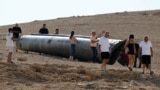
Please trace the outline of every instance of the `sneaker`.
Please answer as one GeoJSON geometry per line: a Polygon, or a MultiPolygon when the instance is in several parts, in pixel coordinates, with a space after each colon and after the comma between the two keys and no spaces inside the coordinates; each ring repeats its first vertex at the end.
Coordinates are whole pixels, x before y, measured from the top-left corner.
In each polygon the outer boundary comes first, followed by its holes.
{"type": "Polygon", "coordinates": [[[14,64],[14,62],[12,61],[7,62],[10,64],[14,64]]]}
{"type": "Polygon", "coordinates": [[[152,71],[150,71],[150,75],[153,75],[155,73],[152,71]]]}
{"type": "Polygon", "coordinates": [[[131,71],[132,71],[132,68],[130,67],[127,68],[131,71]]]}

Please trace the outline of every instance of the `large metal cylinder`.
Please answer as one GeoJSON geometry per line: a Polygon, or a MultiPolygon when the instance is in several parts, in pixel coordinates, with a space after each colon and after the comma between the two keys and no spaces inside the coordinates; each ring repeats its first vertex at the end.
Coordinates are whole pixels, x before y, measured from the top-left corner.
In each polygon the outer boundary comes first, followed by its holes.
{"type": "MultiPolygon", "coordinates": [[[[70,54],[70,47],[69,36],[67,35],[43,35],[36,34],[32,35],[25,35],[21,36],[17,42],[17,46],[20,50],[36,52],[50,54],[59,56],[66,57],[68,58],[70,54]]],[[[76,58],[83,61],[91,61],[92,57],[92,51],[90,45],[90,38],[87,36],[76,36],[78,42],[76,46],[76,51],[75,58],[76,58]]],[[[111,52],[111,56],[109,64],[114,64],[119,54],[120,50],[121,47],[122,49],[123,44],[121,40],[109,39],[109,42],[111,46],[110,48],[111,52]]],[[[100,53],[98,53],[98,59],[101,61],[100,57],[100,53]]]]}

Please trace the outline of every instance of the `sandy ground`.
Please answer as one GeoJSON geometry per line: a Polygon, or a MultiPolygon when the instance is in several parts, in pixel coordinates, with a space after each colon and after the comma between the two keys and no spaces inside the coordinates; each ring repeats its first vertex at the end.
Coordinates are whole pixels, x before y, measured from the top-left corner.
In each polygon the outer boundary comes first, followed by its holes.
{"type": "Polygon", "coordinates": [[[153,76],[150,76],[148,70],[145,75],[141,74],[142,70],[141,68],[134,68],[133,72],[130,72],[127,67],[123,67],[118,62],[113,65],[108,65],[107,67],[108,69],[106,74],[103,74],[100,70],[100,64],[96,63],[78,62],[73,62],[69,61],[65,58],[56,56],[43,54],[41,56],[39,53],[29,52],[28,54],[23,51],[19,50],[19,52],[14,52],[13,58],[14,64],[10,64],[6,63],[7,55],[5,44],[5,37],[3,33],[6,33],[8,28],[14,25],[1,26],[0,29],[0,44],[1,42],[0,49],[0,90],[160,90],[160,73],[159,68],[160,70],[159,63],[160,65],[159,57],[159,53],[160,41],[158,37],[159,36],[160,20],[160,16],[159,11],[149,11],[145,12],[134,12],[130,13],[126,12],[122,13],[117,13],[105,15],[85,16],[77,16],[66,18],[58,18],[53,20],[39,21],[38,20],[28,23],[18,24],[21,26],[24,35],[26,34],[37,33],[42,24],[45,23],[52,34],[56,28],[60,28],[60,33],[69,34],[73,29],[77,34],[84,35],[90,35],[90,32],[94,29],[98,34],[101,30],[105,30],[110,32],[111,38],[126,39],[131,33],[135,34],[137,43],[138,42],[143,39],[144,35],[148,35],[153,44],[154,56],[152,59],[152,67],[154,72],[153,76]]]}

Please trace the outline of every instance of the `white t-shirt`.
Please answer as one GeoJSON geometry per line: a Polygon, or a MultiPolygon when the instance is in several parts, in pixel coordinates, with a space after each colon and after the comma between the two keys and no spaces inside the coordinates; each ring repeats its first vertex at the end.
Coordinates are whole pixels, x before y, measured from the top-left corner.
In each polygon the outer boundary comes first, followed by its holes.
{"type": "Polygon", "coordinates": [[[110,48],[109,39],[103,36],[102,36],[99,41],[98,44],[99,42],[101,52],[109,52],[109,46],[110,48]]]}
{"type": "Polygon", "coordinates": [[[7,33],[6,36],[6,46],[9,47],[14,47],[14,44],[12,39],[13,35],[13,33],[7,33]]]}
{"type": "Polygon", "coordinates": [[[141,41],[140,44],[141,49],[142,47],[142,55],[151,55],[151,51],[152,43],[150,41],[146,42],[145,41],[141,41]]]}

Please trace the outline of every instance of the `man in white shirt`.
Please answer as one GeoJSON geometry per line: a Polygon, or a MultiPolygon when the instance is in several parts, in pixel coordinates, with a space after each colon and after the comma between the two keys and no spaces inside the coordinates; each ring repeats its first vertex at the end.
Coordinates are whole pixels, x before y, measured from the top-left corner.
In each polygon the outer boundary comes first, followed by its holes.
{"type": "Polygon", "coordinates": [[[145,36],[144,39],[144,41],[141,41],[140,44],[140,52],[142,56],[143,72],[144,75],[145,68],[147,64],[149,69],[150,71],[151,76],[153,73],[151,70],[151,57],[153,57],[153,54],[152,45],[151,41],[149,41],[147,36],[145,36]]]}
{"type": "Polygon", "coordinates": [[[109,41],[108,37],[109,39],[109,32],[105,32],[105,35],[100,38],[99,43],[99,49],[101,53],[101,57],[102,61],[101,69],[105,72],[106,72],[106,65],[109,61],[110,53],[109,48],[110,46],[109,41]]]}
{"type": "Polygon", "coordinates": [[[8,52],[8,57],[7,62],[9,63],[13,63],[11,59],[12,59],[13,47],[14,49],[13,36],[12,29],[10,28],[9,27],[8,32],[6,35],[6,45],[8,52]]]}

